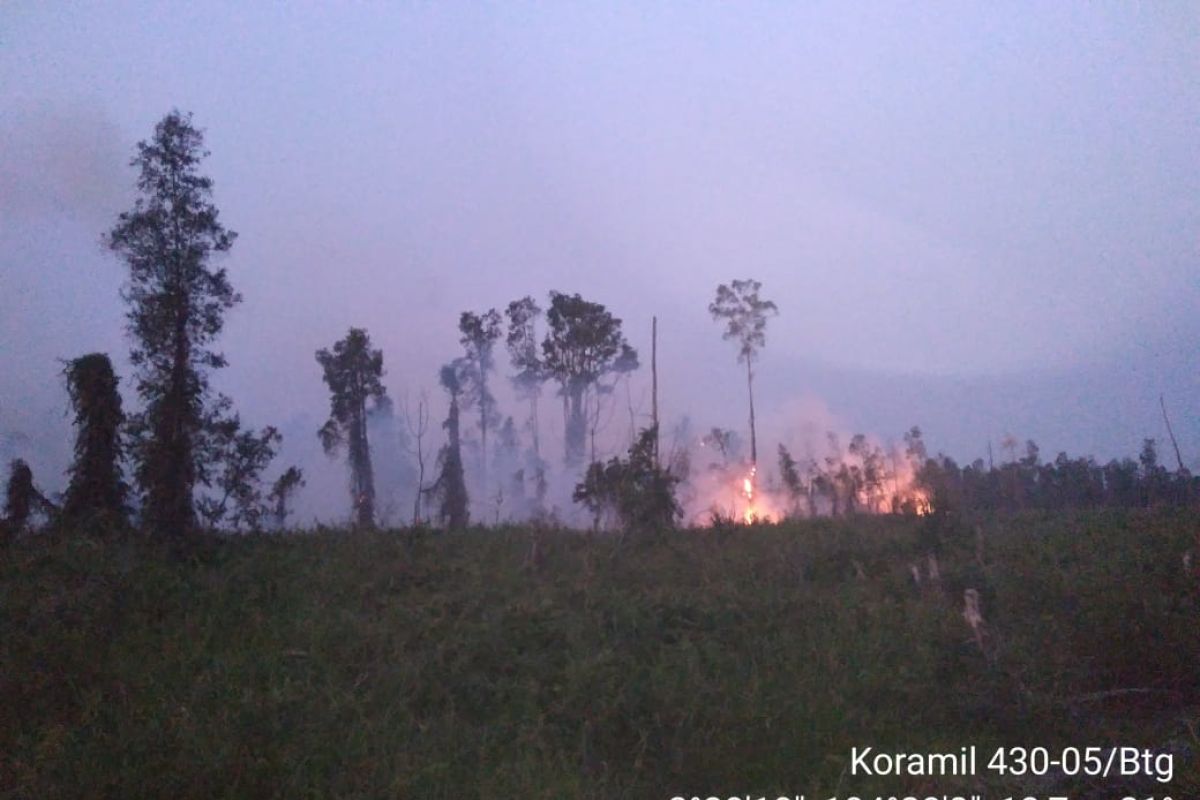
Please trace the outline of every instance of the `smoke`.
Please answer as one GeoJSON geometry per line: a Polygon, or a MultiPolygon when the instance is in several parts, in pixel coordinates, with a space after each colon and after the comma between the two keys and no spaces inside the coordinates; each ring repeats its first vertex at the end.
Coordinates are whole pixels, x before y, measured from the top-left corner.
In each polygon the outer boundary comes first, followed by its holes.
{"type": "Polygon", "coordinates": [[[108,115],[93,105],[83,104],[69,106],[61,105],[16,106],[7,110],[0,122],[0,218],[34,220],[44,217],[63,217],[95,231],[105,228],[130,195],[130,178],[125,166],[129,157],[128,142],[108,115]]]}

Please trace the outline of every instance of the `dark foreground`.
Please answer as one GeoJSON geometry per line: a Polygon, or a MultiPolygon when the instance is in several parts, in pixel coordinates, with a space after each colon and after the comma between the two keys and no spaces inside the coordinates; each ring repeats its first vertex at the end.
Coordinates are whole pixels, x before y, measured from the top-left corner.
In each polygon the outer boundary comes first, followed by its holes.
{"type": "Polygon", "coordinates": [[[202,541],[171,552],[159,545],[47,537],[12,545],[0,559],[0,794],[15,796],[600,798],[934,792],[970,789],[1099,797],[1127,788],[1187,798],[1200,794],[1200,588],[1181,563],[1200,526],[1197,515],[1043,515],[984,523],[982,563],[971,527],[934,529],[922,520],[880,519],[679,533],[643,541],[513,529],[460,534],[344,532],[202,541]],[[939,753],[973,744],[989,755],[995,746],[1142,746],[1175,753],[1173,782],[1064,778],[868,778],[849,775],[851,747],[939,753]],[[961,613],[965,588],[978,589],[987,635],[981,649],[961,613]],[[914,584],[910,565],[930,548],[940,548],[941,582],[914,584]]]}

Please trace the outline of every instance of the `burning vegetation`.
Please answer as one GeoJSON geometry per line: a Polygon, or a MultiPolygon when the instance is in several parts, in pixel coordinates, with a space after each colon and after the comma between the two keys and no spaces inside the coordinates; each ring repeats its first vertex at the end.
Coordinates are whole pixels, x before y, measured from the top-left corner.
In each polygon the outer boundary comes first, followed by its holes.
{"type": "MultiPolygon", "coordinates": [[[[844,451],[836,434],[826,434],[827,451],[824,456],[807,455],[798,461],[784,443],[777,446],[777,472],[765,471],[740,455],[740,440],[734,432],[715,428],[696,442],[695,452],[703,463],[703,469],[691,479],[687,501],[690,521],[698,525],[710,520],[739,521],[745,524],[776,522],[788,519],[865,514],[926,515],[932,510],[931,493],[919,478],[925,456],[920,430],[914,427],[907,435],[905,448],[881,446],[862,434],[855,434],[844,451]]],[[[811,454],[811,442],[805,445],[811,454]]]]}

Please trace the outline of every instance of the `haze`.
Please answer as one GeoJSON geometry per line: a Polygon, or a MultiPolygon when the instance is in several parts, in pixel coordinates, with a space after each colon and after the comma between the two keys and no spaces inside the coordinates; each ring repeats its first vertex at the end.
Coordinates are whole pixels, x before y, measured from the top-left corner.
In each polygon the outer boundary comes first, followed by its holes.
{"type": "MultiPolygon", "coordinates": [[[[441,418],[436,368],[458,354],[457,314],[559,289],[609,305],[648,364],[651,315],[659,316],[661,403],[667,418],[740,429],[746,425],[743,375],[706,309],[718,282],[753,276],[779,306],[759,368],[761,413],[771,431],[862,431],[889,440],[918,423],[931,447],[970,462],[1009,433],[1054,454],[1135,455],[1143,438],[1166,439],[1157,398],[1165,394],[1186,463],[1200,468],[1200,7],[1193,3],[917,4],[450,4],[310,5],[127,3],[70,6],[10,1],[0,11],[0,455],[28,457],[45,489],[60,489],[71,440],[58,359],[102,349],[115,356],[132,403],[120,290],[127,268],[100,247],[100,236],[132,201],[134,147],[172,107],[192,111],[213,155],[205,164],[224,223],[241,235],[225,264],[245,300],[230,316],[221,343],[232,365],[215,379],[252,425],[279,424],[286,436],[280,459],[325,474],[333,509],[309,499],[309,515],[343,513],[344,471],[321,456],[315,434],[329,403],[313,353],[359,325],[383,348],[392,396],[428,389],[441,418]]],[[[649,412],[644,369],[628,397],[641,419],[649,412]]]]}

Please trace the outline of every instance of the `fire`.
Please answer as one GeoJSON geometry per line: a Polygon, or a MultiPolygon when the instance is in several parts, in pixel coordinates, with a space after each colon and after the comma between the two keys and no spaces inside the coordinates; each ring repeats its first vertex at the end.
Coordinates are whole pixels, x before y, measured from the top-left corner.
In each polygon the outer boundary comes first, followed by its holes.
{"type": "Polygon", "coordinates": [[[809,441],[799,447],[781,446],[779,468],[764,460],[761,473],[756,464],[742,458],[737,441],[730,432],[715,428],[697,442],[700,448],[713,448],[704,458],[704,470],[694,470],[681,489],[681,502],[692,525],[730,521],[748,524],[783,521],[791,518],[891,514],[926,516],[933,512],[933,497],[919,475],[925,459],[923,445],[919,448],[907,439],[903,445],[882,442],[877,438],[856,433],[844,447],[835,433],[827,433],[827,446],[823,452],[809,441]]]}
{"type": "Polygon", "coordinates": [[[917,479],[917,463],[894,448],[884,449],[877,447],[876,461],[868,462],[860,453],[839,452],[837,461],[828,458],[810,459],[803,467],[801,490],[799,494],[789,492],[778,476],[747,462],[712,464],[704,472],[692,475],[683,500],[689,518],[700,524],[708,520],[732,519],[747,525],[782,521],[791,517],[891,514],[912,514],[923,516],[932,513],[932,497],[917,479]]]}
{"type": "Polygon", "coordinates": [[[765,523],[781,520],[787,515],[786,508],[778,503],[771,493],[759,491],[758,484],[759,479],[757,467],[752,464],[747,474],[741,479],[742,493],[745,504],[741,517],[744,524],[765,523]]]}
{"type": "Polygon", "coordinates": [[[749,473],[743,478],[743,491],[746,501],[746,507],[743,518],[746,524],[750,524],[754,522],[756,517],[754,505],[755,487],[755,481],[757,470],[757,466],[751,466],[749,473]]]}

